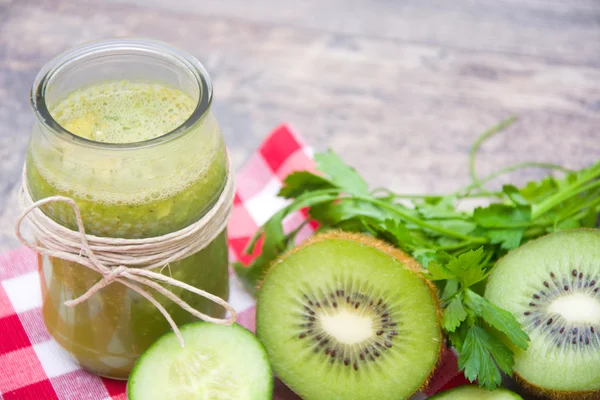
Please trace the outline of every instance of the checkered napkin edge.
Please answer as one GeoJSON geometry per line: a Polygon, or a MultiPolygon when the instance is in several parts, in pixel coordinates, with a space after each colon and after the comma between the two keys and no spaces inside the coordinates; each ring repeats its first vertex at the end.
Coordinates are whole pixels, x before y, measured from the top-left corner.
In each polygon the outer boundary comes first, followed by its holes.
{"type": "MultiPolygon", "coordinates": [[[[24,246],[0,255],[0,399],[5,400],[88,400],[107,399],[126,400],[125,382],[101,378],[83,371],[58,345],[46,331],[41,314],[41,299],[36,254],[24,246]]],[[[313,170],[312,151],[288,125],[281,125],[268,135],[258,149],[237,173],[237,189],[230,223],[228,227],[229,253],[231,261],[239,261],[246,265],[258,254],[248,255],[243,252],[250,238],[263,223],[275,212],[287,204],[286,200],[276,197],[282,182],[289,173],[298,170],[313,170]]],[[[457,369],[456,357],[450,350],[444,350],[441,361],[425,393],[414,396],[420,398],[467,382],[457,369]]],[[[238,312],[238,323],[254,331],[255,326],[255,301],[242,287],[236,276],[231,272],[230,302],[238,312]]],[[[305,220],[305,214],[297,212],[284,220],[284,228],[291,231],[305,220]]],[[[313,228],[307,224],[297,237],[299,242],[312,234],[313,228]]]]}

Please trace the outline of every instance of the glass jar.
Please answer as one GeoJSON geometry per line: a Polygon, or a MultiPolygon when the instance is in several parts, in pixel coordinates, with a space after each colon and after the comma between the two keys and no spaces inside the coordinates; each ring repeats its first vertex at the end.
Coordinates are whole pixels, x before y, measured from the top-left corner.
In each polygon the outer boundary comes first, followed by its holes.
{"type": "MultiPolygon", "coordinates": [[[[190,55],[159,42],[140,40],[117,39],[90,43],[67,51],[48,63],[37,76],[32,89],[31,102],[37,121],[31,134],[26,163],[27,183],[34,201],[53,195],[69,196],[76,201],[81,211],[87,234],[105,237],[142,238],[163,235],[183,228],[200,219],[214,204],[223,190],[228,171],[226,149],[218,124],[211,113],[212,87],[208,74],[199,62],[190,55]],[[53,106],[76,90],[114,81],[156,83],[184,91],[197,102],[189,118],[174,130],[149,140],[131,143],[108,143],[95,141],[73,134],[60,125],[51,114],[53,106]]],[[[116,282],[95,293],[89,300],[71,308],[64,305],[64,301],[79,297],[101,278],[99,274],[79,264],[40,255],[39,266],[43,302],[42,311],[45,324],[51,336],[87,370],[105,377],[126,379],[140,353],[171,328],[158,309],[137,293],[116,282]]],[[[154,270],[228,300],[228,251],[225,230],[209,245],[194,255],[154,270]]],[[[224,308],[178,287],[167,288],[198,310],[214,317],[223,317],[224,308]]],[[[42,207],[46,215],[68,228],[76,230],[74,213],[67,204],[53,203],[42,207]]],[[[178,325],[191,321],[194,317],[152,289],[147,290],[165,307],[178,325]]]]}

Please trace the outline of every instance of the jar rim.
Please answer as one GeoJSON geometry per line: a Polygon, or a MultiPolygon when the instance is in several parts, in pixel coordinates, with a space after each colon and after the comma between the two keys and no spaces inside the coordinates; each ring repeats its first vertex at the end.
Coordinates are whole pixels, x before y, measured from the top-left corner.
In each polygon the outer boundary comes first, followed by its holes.
{"type": "Polygon", "coordinates": [[[103,149],[130,149],[154,146],[177,138],[183,135],[203,117],[209,111],[212,101],[212,84],[209,74],[199,60],[189,53],[161,41],[143,38],[113,38],[90,41],[71,48],[58,55],[44,65],[36,77],[32,86],[30,94],[30,104],[37,119],[45,128],[61,138],[82,145],[103,149]],[[103,53],[116,51],[126,55],[128,51],[145,52],[163,57],[167,56],[173,62],[183,66],[191,72],[198,85],[199,92],[196,106],[188,118],[180,125],[172,130],[154,138],[138,142],[120,143],[101,142],[79,136],[69,131],[57,122],[51,114],[46,101],[46,90],[53,77],[57,73],[76,62],[84,60],[91,56],[97,57],[103,53]]]}

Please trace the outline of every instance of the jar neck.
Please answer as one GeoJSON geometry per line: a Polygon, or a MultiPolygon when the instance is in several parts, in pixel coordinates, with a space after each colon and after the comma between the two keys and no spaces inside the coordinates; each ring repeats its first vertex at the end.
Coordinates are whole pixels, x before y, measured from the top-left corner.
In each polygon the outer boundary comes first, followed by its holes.
{"type": "Polygon", "coordinates": [[[31,92],[31,105],[40,127],[51,140],[66,141],[71,145],[110,151],[121,149],[126,150],[154,146],[177,139],[199,123],[209,111],[212,100],[212,84],[207,72],[197,59],[185,52],[156,41],[131,39],[113,39],[93,42],[68,50],[47,63],[41,70],[35,80],[31,92]],[[184,92],[196,101],[196,106],[188,118],[179,126],[172,130],[152,139],[133,143],[110,143],[94,141],[74,134],[63,127],[55,120],[50,111],[53,106],[74,91],[108,81],[140,81],[166,84],[184,92]]]}
{"type": "MultiPolygon", "coordinates": [[[[44,67],[38,76],[32,90],[32,107],[38,120],[31,133],[27,162],[27,179],[33,200],[55,195],[71,197],[81,206],[87,232],[101,236],[128,237],[143,237],[156,236],[185,227],[199,218],[210,208],[221,192],[228,172],[226,150],[218,124],[210,112],[212,94],[209,76],[199,62],[189,55],[156,42],[125,40],[112,40],[88,44],[64,53],[44,67]],[[177,128],[153,139],[131,143],[108,143],[89,140],[73,134],[63,127],[52,117],[50,110],[73,92],[94,86],[99,87],[108,81],[134,81],[167,85],[186,94],[197,101],[191,115],[177,128]]],[[[46,214],[63,225],[75,229],[72,212],[55,210],[46,214]]]]}

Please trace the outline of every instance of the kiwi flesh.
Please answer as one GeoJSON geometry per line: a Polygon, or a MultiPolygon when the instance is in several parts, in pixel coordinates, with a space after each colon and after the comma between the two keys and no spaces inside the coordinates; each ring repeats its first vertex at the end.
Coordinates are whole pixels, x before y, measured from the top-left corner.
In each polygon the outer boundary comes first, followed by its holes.
{"type": "Polygon", "coordinates": [[[398,250],[366,235],[336,232],[317,235],[274,262],[265,277],[259,293],[257,305],[257,335],[264,345],[275,372],[290,388],[306,400],[328,400],[405,399],[425,386],[438,361],[442,343],[439,302],[434,287],[420,275],[420,265],[414,260],[398,250]]]}
{"type": "Polygon", "coordinates": [[[512,251],[498,262],[489,277],[485,293],[485,297],[494,304],[513,313],[530,337],[531,341],[527,350],[514,348],[515,358],[514,371],[518,381],[532,392],[550,399],[563,399],[600,398],[600,231],[592,229],[577,229],[549,234],[512,251]]]}
{"type": "Polygon", "coordinates": [[[509,390],[502,388],[498,388],[492,391],[489,391],[475,385],[464,385],[440,393],[430,397],[429,400],[519,400],[523,400],[521,396],[509,390]]]}

